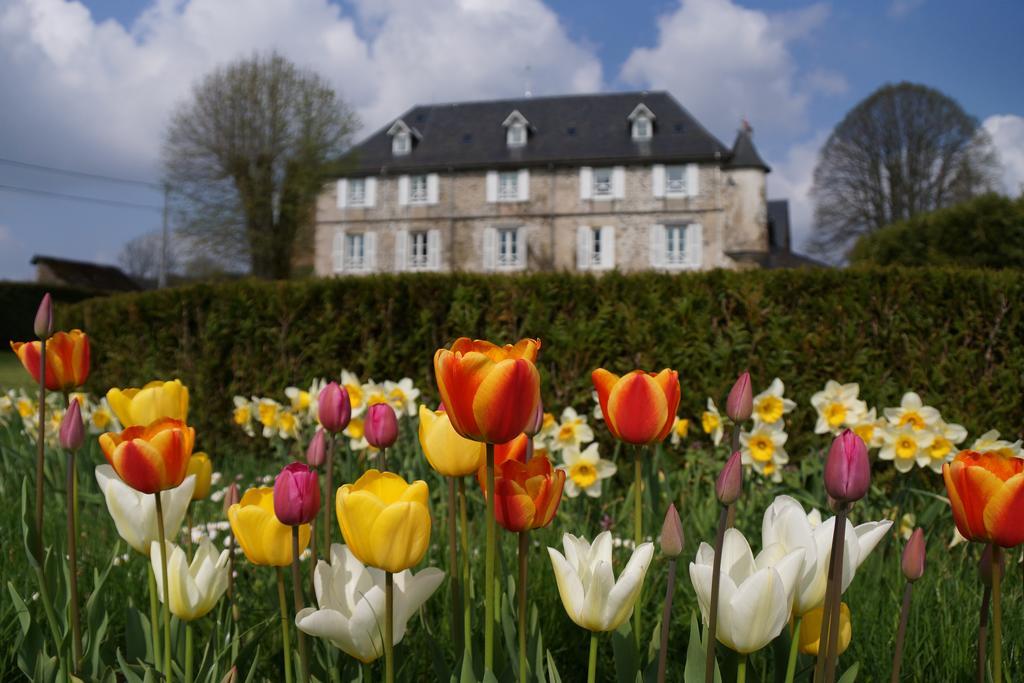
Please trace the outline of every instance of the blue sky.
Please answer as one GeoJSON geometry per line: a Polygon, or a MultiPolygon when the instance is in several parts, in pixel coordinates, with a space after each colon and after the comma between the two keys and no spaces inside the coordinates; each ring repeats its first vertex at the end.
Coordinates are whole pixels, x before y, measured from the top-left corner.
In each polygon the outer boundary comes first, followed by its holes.
{"type": "MultiPolygon", "coordinates": [[[[668,89],[728,145],[742,115],[752,121],[758,146],[773,167],[768,194],[790,198],[799,240],[810,230],[811,205],[807,195],[816,151],[831,129],[854,104],[884,82],[908,80],[929,84],[953,96],[989,130],[1001,152],[1008,190],[1024,184],[1024,44],[1018,37],[1024,22],[1024,3],[899,0],[872,2],[825,2],[698,0],[636,2],[548,0],[350,0],[336,5],[324,0],[180,0],[155,2],[0,0],[0,88],[13,96],[0,120],[0,158],[146,180],[159,180],[159,142],[168,115],[198,77],[219,63],[271,46],[324,74],[357,110],[366,128],[374,128],[416,102],[520,95],[527,84],[537,94],[593,90],[668,89]]],[[[160,211],[90,204],[0,189],[0,279],[30,278],[33,252],[114,263],[124,241],[160,227],[160,211]]],[[[53,175],[0,163],[0,184],[159,206],[159,193],[140,188],[53,175]]]]}

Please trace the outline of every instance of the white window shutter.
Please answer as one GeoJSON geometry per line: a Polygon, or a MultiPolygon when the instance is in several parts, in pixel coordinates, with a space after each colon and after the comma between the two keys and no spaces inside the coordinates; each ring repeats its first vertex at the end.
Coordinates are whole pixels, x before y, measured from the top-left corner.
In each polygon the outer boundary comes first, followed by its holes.
{"type": "Polygon", "coordinates": [[[428,204],[437,204],[439,199],[439,179],[438,174],[432,173],[427,176],[427,188],[428,204]]]}
{"type": "Polygon", "coordinates": [[[497,201],[498,187],[498,171],[488,171],[486,175],[486,200],[489,204],[497,201]]]}
{"type": "Polygon", "coordinates": [[[585,166],[580,168],[579,181],[580,199],[585,200],[591,199],[592,195],[592,186],[593,182],[592,177],[592,167],[585,166]]]}
{"type": "Polygon", "coordinates": [[[345,230],[337,229],[334,234],[332,248],[332,260],[333,272],[340,273],[344,271],[346,237],[345,230]]]}
{"type": "Polygon", "coordinates": [[[694,268],[699,268],[702,266],[703,254],[703,244],[702,225],[698,223],[694,223],[687,226],[686,233],[686,252],[688,265],[694,268]]]}
{"type": "Polygon", "coordinates": [[[376,178],[372,177],[367,177],[365,180],[365,196],[364,203],[366,207],[371,207],[375,206],[376,196],[376,178]]]}
{"type": "Polygon", "coordinates": [[[525,169],[518,170],[517,186],[518,198],[519,201],[525,201],[529,200],[530,194],[529,181],[530,183],[530,176],[529,171],[525,169]]]}
{"type": "Polygon", "coordinates": [[[402,228],[395,233],[395,244],[394,248],[395,268],[395,272],[401,272],[407,269],[408,259],[408,232],[402,228]]]}
{"type": "Polygon", "coordinates": [[[398,197],[399,205],[402,206],[408,205],[409,201],[409,175],[403,175],[398,178],[398,197]]]}
{"type": "Polygon", "coordinates": [[[515,232],[516,238],[516,267],[519,269],[525,269],[527,264],[528,249],[527,240],[527,235],[525,227],[517,227],[515,232]]]}
{"type": "Polygon", "coordinates": [[[592,241],[592,231],[590,227],[581,225],[577,230],[577,238],[576,242],[577,250],[577,270],[585,270],[589,269],[591,261],[592,241]]]}
{"type": "Polygon", "coordinates": [[[665,165],[657,164],[652,167],[652,190],[654,198],[660,198],[665,196],[665,165]]]}
{"type": "Polygon", "coordinates": [[[347,179],[339,179],[337,182],[337,208],[346,208],[347,204],[347,179]]]}
{"type": "Polygon", "coordinates": [[[617,166],[613,168],[612,175],[612,193],[614,198],[621,199],[625,197],[625,169],[621,166],[617,166]]]}
{"type": "Polygon", "coordinates": [[[665,226],[660,224],[650,225],[649,232],[649,255],[651,267],[656,268],[664,267],[665,261],[665,226]]]}
{"type": "Polygon", "coordinates": [[[492,271],[495,269],[496,243],[496,230],[491,227],[485,227],[483,233],[482,263],[484,271],[492,271]]]}
{"type": "Polygon", "coordinates": [[[699,194],[699,181],[698,164],[692,163],[687,165],[686,170],[686,188],[688,196],[693,197],[697,197],[699,194]]]}
{"type": "Polygon", "coordinates": [[[371,271],[376,271],[377,235],[375,232],[366,232],[364,235],[364,261],[366,265],[366,270],[371,271]]]}
{"type": "Polygon", "coordinates": [[[601,258],[601,265],[602,269],[613,269],[615,266],[615,230],[614,226],[603,226],[600,230],[601,258]]]}
{"type": "Polygon", "coordinates": [[[432,270],[440,270],[441,258],[440,230],[436,229],[430,229],[427,234],[427,249],[428,267],[432,270]]]}

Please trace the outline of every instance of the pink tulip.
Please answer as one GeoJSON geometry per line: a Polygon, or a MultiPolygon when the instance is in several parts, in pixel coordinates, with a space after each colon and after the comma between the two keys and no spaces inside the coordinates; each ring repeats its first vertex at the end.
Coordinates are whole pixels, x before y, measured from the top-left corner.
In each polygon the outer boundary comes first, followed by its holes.
{"type": "Polygon", "coordinates": [[[321,501],[320,488],[316,471],[299,462],[294,462],[284,467],[276,479],[274,486],[273,501],[276,518],[284,525],[295,526],[311,522],[319,512],[321,501]]]}
{"type": "Polygon", "coordinates": [[[908,581],[913,582],[921,578],[925,570],[926,548],[924,534],[922,528],[916,528],[913,532],[904,549],[902,556],[901,565],[904,575],[908,581]]]}
{"type": "Polygon", "coordinates": [[[536,407],[535,411],[531,419],[527,424],[523,431],[527,436],[532,437],[536,436],[541,430],[543,426],[544,416],[544,407],[542,401],[538,401],[536,407]]]}
{"type": "Polygon", "coordinates": [[[321,425],[327,430],[336,434],[344,430],[349,424],[351,417],[351,404],[347,390],[335,382],[331,382],[322,389],[318,397],[318,417],[321,425]]]}
{"type": "Polygon", "coordinates": [[[323,428],[317,430],[314,436],[308,446],[306,454],[306,462],[310,467],[317,468],[324,464],[326,457],[326,432],[323,428]]]}
{"type": "Polygon", "coordinates": [[[742,457],[740,452],[736,451],[730,457],[717,478],[715,487],[716,495],[720,503],[727,506],[732,504],[739,498],[742,491],[742,457]]]}
{"type": "Polygon", "coordinates": [[[364,425],[364,434],[368,443],[378,449],[388,448],[395,443],[398,433],[397,419],[393,410],[388,404],[378,403],[369,407],[364,425]]]}
{"type": "Polygon", "coordinates": [[[52,335],[53,325],[53,307],[51,293],[45,293],[38,308],[34,321],[34,332],[37,338],[41,339],[47,339],[52,335]]]}
{"type": "Polygon", "coordinates": [[[841,504],[857,501],[866,496],[870,483],[870,464],[866,444],[853,430],[845,429],[833,442],[828,453],[824,474],[824,482],[827,493],[841,504]]]}
{"type": "Polygon", "coordinates": [[[223,500],[223,511],[226,516],[231,506],[240,502],[240,494],[238,485],[236,482],[232,482],[228,488],[223,500]]]}
{"type": "Polygon", "coordinates": [[[81,415],[79,400],[73,399],[69,407],[64,415],[60,425],[59,436],[59,443],[64,450],[74,451],[80,448],[84,440],[84,428],[81,415]]]}
{"type": "Polygon", "coordinates": [[[738,378],[731,389],[726,402],[726,414],[736,423],[740,423],[749,419],[753,411],[753,403],[751,381],[749,372],[743,372],[738,378]]]}
{"type": "Polygon", "coordinates": [[[668,557],[674,558],[681,554],[684,542],[684,534],[680,517],[673,502],[669,507],[666,514],[659,539],[662,553],[668,557]]]}

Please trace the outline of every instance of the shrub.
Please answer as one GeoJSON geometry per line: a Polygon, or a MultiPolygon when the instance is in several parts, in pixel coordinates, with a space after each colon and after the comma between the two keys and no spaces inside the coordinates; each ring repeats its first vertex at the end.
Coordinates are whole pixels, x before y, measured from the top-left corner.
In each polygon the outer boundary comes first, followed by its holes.
{"type": "Polygon", "coordinates": [[[1024,274],[1014,271],[975,271],[944,269],[854,269],[730,272],[588,276],[545,274],[506,277],[465,274],[432,274],[326,279],[287,283],[245,281],[114,296],[60,308],[62,325],[85,328],[94,340],[92,390],[138,384],[157,377],[181,376],[196,399],[191,417],[203,447],[224,452],[243,444],[246,438],[231,423],[232,395],[279,395],[287,385],[307,385],[314,376],[337,376],[342,367],[352,369],[365,378],[411,376],[424,391],[424,401],[436,401],[431,364],[434,350],[463,334],[505,342],[532,335],[544,339],[539,361],[545,401],[552,406],[591,406],[590,370],[602,365],[616,371],[673,367],[679,370],[683,389],[681,415],[698,415],[708,395],[722,401],[739,370],[750,368],[757,389],[779,376],[787,382],[787,394],[801,405],[792,415],[790,454],[799,455],[825,441],[812,435],[815,415],[808,398],[830,378],[861,382],[861,396],[872,405],[897,405],[904,390],[915,389],[950,420],[963,423],[973,434],[994,427],[1006,433],[1021,430],[1021,398],[1024,387],[1024,274]]]}

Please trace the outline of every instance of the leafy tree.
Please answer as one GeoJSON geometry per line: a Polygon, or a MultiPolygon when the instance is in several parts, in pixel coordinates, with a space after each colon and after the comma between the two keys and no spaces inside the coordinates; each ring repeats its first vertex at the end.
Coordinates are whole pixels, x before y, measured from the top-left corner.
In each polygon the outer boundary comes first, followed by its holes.
{"type": "Polygon", "coordinates": [[[937,265],[996,268],[1024,268],[1024,195],[1015,199],[995,194],[987,194],[955,206],[919,215],[883,228],[858,240],[850,254],[851,260],[854,264],[908,265],[912,266],[937,265]]]}
{"type": "Polygon", "coordinates": [[[325,80],[313,72],[301,69],[274,52],[266,57],[258,55],[218,68],[195,86],[191,98],[174,114],[164,138],[163,157],[166,178],[183,222],[182,231],[195,247],[228,264],[248,263],[254,275],[267,278],[289,278],[297,241],[309,234],[313,224],[316,199],[328,174],[334,169],[356,126],[356,117],[325,80]]]}
{"type": "Polygon", "coordinates": [[[884,85],[854,107],[834,129],[820,152],[813,179],[812,196],[815,202],[816,233],[811,244],[814,251],[836,257],[859,236],[924,212],[950,206],[992,190],[998,162],[987,133],[953,98],[926,86],[904,82],[884,85]]]}
{"type": "MultiPolygon", "coordinates": [[[[163,248],[163,239],[160,231],[153,231],[134,238],[125,243],[118,257],[119,264],[126,273],[137,280],[149,280],[156,281],[159,275],[163,248]]],[[[178,248],[178,244],[173,238],[167,248],[166,261],[167,272],[174,272],[178,270],[181,264],[181,255],[178,248]]]]}

